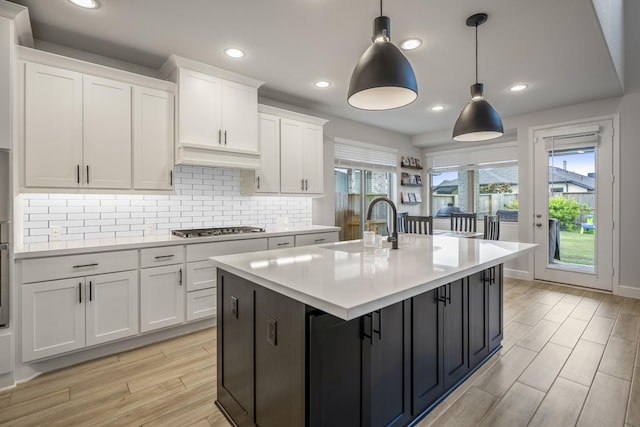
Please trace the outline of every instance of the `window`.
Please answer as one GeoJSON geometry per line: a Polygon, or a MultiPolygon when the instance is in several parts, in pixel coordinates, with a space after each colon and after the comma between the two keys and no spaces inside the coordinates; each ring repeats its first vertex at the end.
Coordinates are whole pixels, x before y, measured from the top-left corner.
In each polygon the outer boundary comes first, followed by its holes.
{"type": "Polygon", "coordinates": [[[477,152],[469,150],[430,155],[426,156],[429,169],[431,190],[430,205],[431,214],[436,217],[449,217],[452,212],[474,212],[478,214],[478,218],[482,218],[486,215],[499,215],[502,221],[517,221],[518,215],[518,180],[517,153],[516,146],[512,144],[487,149],[477,152]]]}
{"type": "Polygon", "coordinates": [[[384,196],[395,199],[394,190],[396,186],[397,150],[363,143],[336,138],[335,149],[334,187],[335,193],[335,225],[341,227],[340,234],[340,241],[360,239],[366,225],[382,234],[386,234],[391,227],[391,211],[386,204],[379,204],[374,207],[371,221],[366,221],[365,218],[369,204],[375,197],[384,196]]]}

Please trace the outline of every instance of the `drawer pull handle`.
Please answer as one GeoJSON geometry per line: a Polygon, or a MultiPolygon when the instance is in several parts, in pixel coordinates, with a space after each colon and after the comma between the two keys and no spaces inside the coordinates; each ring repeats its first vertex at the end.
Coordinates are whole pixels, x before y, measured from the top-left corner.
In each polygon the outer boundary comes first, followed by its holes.
{"type": "Polygon", "coordinates": [[[282,242],[277,244],[279,246],[285,246],[290,244],[290,242],[282,242]]]}
{"type": "Polygon", "coordinates": [[[167,255],[155,256],[155,258],[156,260],[172,258],[174,257],[174,254],[169,254],[171,255],[167,255]]]}
{"type": "Polygon", "coordinates": [[[314,242],[316,243],[323,242],[326,240],[323,238],[319,239],[315,239],[314,242]]]}
{"type": "Polygon", "coordinates": [[[75,268],[95,267],[96,267],[100,264],[98,263],[89,263],[91,264],[75,265],[71,268],[77,269],[75,268]]]}

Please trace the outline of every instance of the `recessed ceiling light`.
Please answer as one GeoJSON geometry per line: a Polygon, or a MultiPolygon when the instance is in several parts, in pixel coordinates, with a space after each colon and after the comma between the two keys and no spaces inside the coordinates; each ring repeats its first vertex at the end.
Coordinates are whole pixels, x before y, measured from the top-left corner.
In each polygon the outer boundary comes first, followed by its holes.
{"type": "Polygon", "coordinates": [[[433,111],[440,111],[445,109],[445,106],[443,105],[435,105],[430,108],[433,111]]]}
{"type": "Polygon", "coordinates": [[[409,38],[411,39],[404,40],[400,45],[401,49],[406,50],[412,50],[417,48],[421,46],[422,42],[420,39],[416,38],[409,38]]]}
{"type": "Polygon", "coordinates": [[[224,50],[224,53],[228,56],[234,58],[241,58],[245,56],[245,52],[240,49],[236,48],[228,48],[224,50]]]}
{"type": "Polygon", "coordinates": [[[318,81],[314,83],[315,86],[319,88],[326,88],[332,85],[331,84],[329,81],[318,81]]]}
{"type": "Polygon", "coordinates": [[[510,89],[510,91],[515,92],[521,91],[526,89],[529,86],[526,84],[519,84],[512,86],[510,89]]]}
{"type": "Polygon", "coordinates": [[[77,6],[89,9],[96,9],[100,7],[100,2],[97,0],[68,0],[72,3],[77,6]]]}

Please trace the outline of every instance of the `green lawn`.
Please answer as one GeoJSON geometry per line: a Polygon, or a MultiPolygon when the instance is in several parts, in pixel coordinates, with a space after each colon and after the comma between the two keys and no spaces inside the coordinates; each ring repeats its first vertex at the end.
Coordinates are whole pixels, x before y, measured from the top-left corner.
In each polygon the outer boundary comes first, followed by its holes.
{"type": "Polygon", "coordinates": [[[595,236],[593,232],[582,234],[578,231],[560,231],[560,254],[562,262],[593,266],[594,264],[595,236]]]}

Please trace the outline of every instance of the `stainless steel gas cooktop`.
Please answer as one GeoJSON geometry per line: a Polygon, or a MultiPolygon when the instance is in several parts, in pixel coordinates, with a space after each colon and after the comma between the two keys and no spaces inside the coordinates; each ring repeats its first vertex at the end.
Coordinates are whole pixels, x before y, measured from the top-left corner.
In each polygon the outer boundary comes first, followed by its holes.
{"type": "Polygon", "coordinates": [[[202,237],[236,234],[251,233],[264,232],[265,228],[246,226],[232,226],[230,227],[220,227],[210,228],[194,229],[176,230],[172,230],[172,234],[176,236],[185,238],[202,237]]]}

